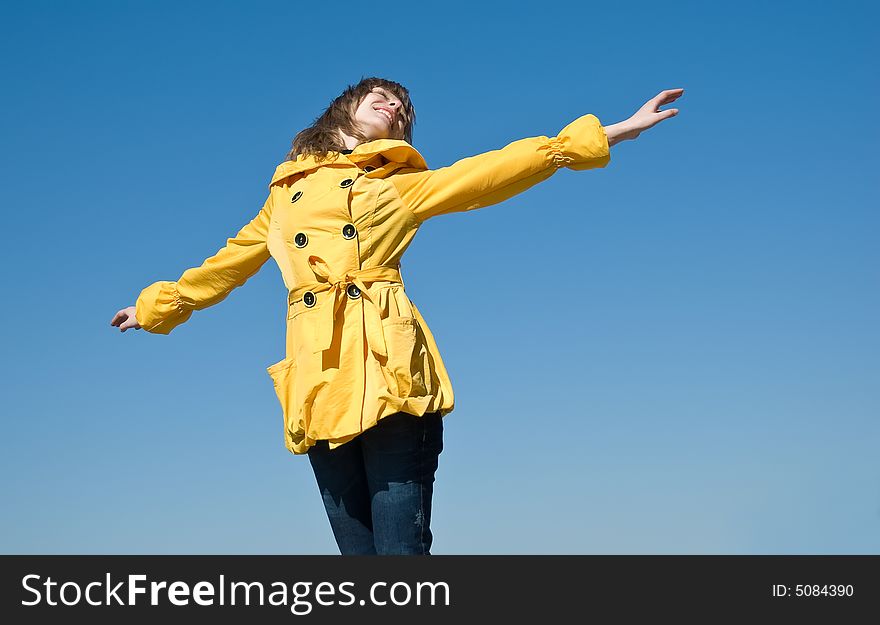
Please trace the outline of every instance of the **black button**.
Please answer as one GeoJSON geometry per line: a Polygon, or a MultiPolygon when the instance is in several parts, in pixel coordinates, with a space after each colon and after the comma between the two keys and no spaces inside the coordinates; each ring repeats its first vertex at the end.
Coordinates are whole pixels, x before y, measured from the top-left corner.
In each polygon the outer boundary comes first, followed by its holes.
{"type": "Polygon", "coordinates": [[[375,170],[375,167],[367,165],[367,166],[364,167],[364,171],[366,172],[370,172],[375,170]]]}
{"type": "Polygon", "coordinates": [[[302,248],[306,246],[308,241],[308,238],[306,234],[302,232],[300,232],[295,235],[294,242],[297,247],[302,248]]]}
{"type": "Polygon", "coordinates": [[[308,291],[304,293],[302,300],[306,307],[310,307],[314,306],[316,302],[316,298],[314,292],[308,291]]]}
{"type": "Polygon", "coordinates": [[[346,178],[340,182],[340,186],[344,188],[352,185],[354,181],[350,178],[346,178]]]}
{"type": "Polygon", "coordinates": [[[359,297],[361,293],[360,289],[354,284],[350,284],[347,288],[347,292],[350,298],[355,299],[359,297]]]}
{"type": "Polygon", "coordinates": [[[296,191],[292,197],[291,202],[296,202],[302,196],[303,192],[301,191],[296,191]]]}
{"type": "Polygon", "coordinates": [[[347,239],[351,239],[355,237],[357,233],[356,227],[352,224],[346,224],[342,229],[342,233],[343,237],[347,239]]]}

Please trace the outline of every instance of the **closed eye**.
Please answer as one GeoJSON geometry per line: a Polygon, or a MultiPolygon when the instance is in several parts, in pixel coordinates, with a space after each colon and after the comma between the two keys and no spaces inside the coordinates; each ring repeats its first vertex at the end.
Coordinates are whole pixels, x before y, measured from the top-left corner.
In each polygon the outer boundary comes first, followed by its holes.
{"type": "Polygon", "coordinates": [[[378,87],[378,91],[375,92],[383,96],[386,100],[390,100],[392,97],[388,92],[383,89],[379,88],[378,87]]]}

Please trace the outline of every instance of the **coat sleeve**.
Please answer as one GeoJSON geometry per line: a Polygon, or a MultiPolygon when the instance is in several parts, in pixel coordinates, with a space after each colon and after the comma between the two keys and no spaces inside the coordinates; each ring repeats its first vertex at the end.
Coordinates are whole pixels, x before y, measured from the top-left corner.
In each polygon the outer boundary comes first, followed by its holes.
{"type": "Polygon", "coordinates": [[[143,329],[156,334],[168,334],[178,325],[188,320],[194,310],[206,308],[221,301],[235,288],[245,283],[270,257],[267,244],[267,235],[271,214],[271,193],[259,213],[232,238],[227,239],[226,245],[198,267],[187,269],[177,281],[158,281],[142,290],[136,301],[136,319],[143,329]]]}
{"type": "Polygon", "coordinates": [[[449,166],[432,170],[402,170],[390,177],[403,201],[421,221],[438,215],[472,210],[498,203],[515,195],[548,178],[561,167],[580,170],[605,167],[610,161],[610,149],[604,128],[594,114],[587,114],[568,124],[555,137],[539,136],[517,140],[502,148],[462,159],[449,166]]]}

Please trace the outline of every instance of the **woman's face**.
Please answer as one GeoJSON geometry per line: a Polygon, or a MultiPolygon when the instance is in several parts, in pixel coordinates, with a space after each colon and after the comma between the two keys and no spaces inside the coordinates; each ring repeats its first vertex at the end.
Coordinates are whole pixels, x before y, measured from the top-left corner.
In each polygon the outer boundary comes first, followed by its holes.
{"type": "Polygon", "coordinates": [[[379,139],[403,139],[405,124],[400,114],[402,103],[393,93],[381,87],[374,87],[371,92],[367,94],[356,110],[355,115],[355,123],[360,126],[361,130],[370,140],[379,139]]]}

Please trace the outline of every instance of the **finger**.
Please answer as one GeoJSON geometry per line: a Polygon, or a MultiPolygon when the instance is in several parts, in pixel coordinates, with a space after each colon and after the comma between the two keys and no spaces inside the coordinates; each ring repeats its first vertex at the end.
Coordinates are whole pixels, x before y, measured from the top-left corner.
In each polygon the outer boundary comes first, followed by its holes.
{"type": "Polygon", "coordinates": [[[669,90],[664,90],[654,98],[658,106],[667,103],[672,102],[683,94],[684,89],[673,89],[669,90]]]}
{"type": "Polygon", "coordinates": [[[667,91],[660,95],[662,96],[658,102],[658,105],[661,105],[669,103],[675,100],[681,96],[682,92],[674,91],[667,91]]]}

